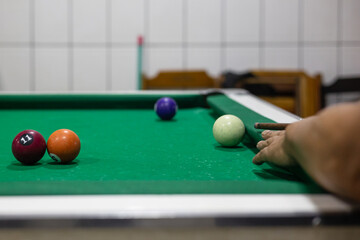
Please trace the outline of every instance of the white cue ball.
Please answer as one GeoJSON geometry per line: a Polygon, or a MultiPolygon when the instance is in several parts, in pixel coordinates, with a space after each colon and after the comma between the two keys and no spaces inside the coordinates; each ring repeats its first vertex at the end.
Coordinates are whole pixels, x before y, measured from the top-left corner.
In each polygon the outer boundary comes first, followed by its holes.
{"type": "Polygon", "coordinates": [[[245,133],[245,127],[241,119],[233,115],[223,115],[216,120],[213,126],[213,134],[216,141],[223,146],[230,147],[232,147],[238,145],[241,141],[242,140],[245,133]]]}

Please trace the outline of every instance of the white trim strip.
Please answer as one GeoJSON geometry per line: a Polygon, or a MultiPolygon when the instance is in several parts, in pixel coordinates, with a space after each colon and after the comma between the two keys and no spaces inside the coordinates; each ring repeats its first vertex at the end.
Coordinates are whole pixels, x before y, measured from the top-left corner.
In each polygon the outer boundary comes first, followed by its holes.
{"type": "Polygon", "coordinates": [[[281,123],[290,123],[295,122],[301,119],[301,118],[275,106],[260,99],[250,94],[239,94],[233,93],[231,94],[227,94],[228,97],[237,102],[254,111],[263,116],[273,120],[273,121],[281,123]]]}
{"type": "Polygon", "coordinates": [[[238,217],[279,216],[292,217],[308,215],[316,215],[326,213],[348,213],[352,210],[351,206],[329,195],[304,195],[296,194],[292,195],[280,194],[276,195],[272,194],[258,194],[254,195],[109,195],[101,196],[97,195],[77,196],[35,196],[13,197],[0,197],[0,218],[52,218],[111,218],[120,219],[153,218],[205,217],[229,217],[234,216],[238,217]]]}

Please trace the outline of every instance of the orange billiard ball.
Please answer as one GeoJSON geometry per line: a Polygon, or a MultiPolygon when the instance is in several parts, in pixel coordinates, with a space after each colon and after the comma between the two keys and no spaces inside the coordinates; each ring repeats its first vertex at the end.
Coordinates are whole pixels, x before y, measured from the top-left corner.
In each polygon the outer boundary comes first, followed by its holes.
{"type": "Polygon", "coordinates": [[[48,139],[47,144],[47,150],[50,157],[54,160],[61,163],[67,163],[73,161],[78,155],[80,151],[80,140],[76,133],[70,130],[66,129],[61,129],[52,133],[48,139]]]}

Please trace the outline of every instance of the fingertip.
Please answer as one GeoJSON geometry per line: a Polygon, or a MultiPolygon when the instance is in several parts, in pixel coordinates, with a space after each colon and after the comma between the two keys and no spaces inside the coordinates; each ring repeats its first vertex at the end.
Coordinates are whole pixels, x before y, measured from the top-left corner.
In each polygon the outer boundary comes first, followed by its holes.
{"type": "Polygon", "coordinates": [[[265,130],[261,133],[262,137],[263,139],[264,137],[264,139],[270,135],[271,133],[271,131],[269,130],[265,130]]]}
{"type": "Polygon", "coordinates": [[[252,161],[253,164],[258,165],[262,165],[264,163],[261,159],[260,161],[260,157],[259,153],[256,155],[255,155],[252,161]]]}
{"type": "Polygon", "coordinates": [[[263,141],[259,141],[256,145],[256,148],[260,150],[261,145],[263,141]]]}
{"type": "Polygon", "coordinates": [[[253,160],[253,164],[258,165],[258,166],[263,164],[263,162],[254,162],[253,160]]]}

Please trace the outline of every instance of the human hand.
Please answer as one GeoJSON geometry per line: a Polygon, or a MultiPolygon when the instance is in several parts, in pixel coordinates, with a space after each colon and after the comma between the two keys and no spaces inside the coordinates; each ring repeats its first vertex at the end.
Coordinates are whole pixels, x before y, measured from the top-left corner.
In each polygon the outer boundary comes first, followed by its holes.
{"type": "Polygon", "coordinates": [[[285,130],[281,131],[274,131],[266,130],[262,132],[263,141],[259,141],[256,147],[261,151],[256,154],[253,159],[253,163],[257,165],[261,165],[265,162],[269,162],[283,167],[288,167],[297,165],[297,162],[286,152],[285,135],[285,130]]]}

